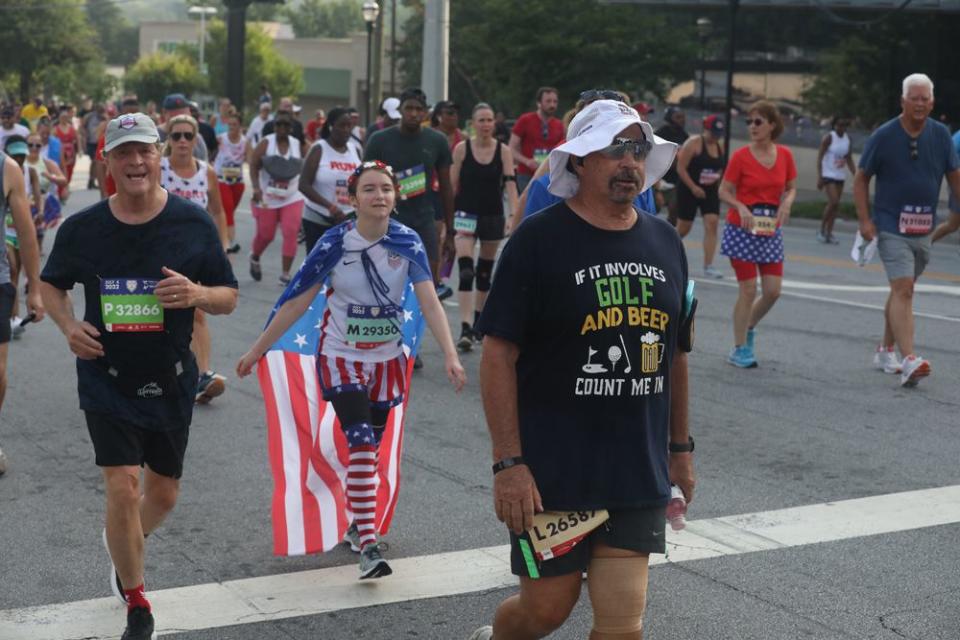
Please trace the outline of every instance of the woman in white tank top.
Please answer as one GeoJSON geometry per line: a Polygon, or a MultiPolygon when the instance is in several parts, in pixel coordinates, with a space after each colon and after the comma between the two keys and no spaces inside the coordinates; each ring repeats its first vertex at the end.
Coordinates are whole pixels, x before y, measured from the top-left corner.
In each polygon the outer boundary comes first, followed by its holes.
{"type": "MultiPolygon", "coordinates": [[[[228,243],[224,216],[215,173],[212,167],[192,155],[198,135],[197,121],[189,115],[177,115],[168,122],[168,134],[161,161],[161,184],[169,193],[185,198],[207,210],[217,226],[225,250],[228,243]]],[[[204,311],[195,309],[193,339],[190,347],[196,356],[200,374],[196,402],[204,404],[225,391],[225,378],[210,369],[211,338],[204,311]]]]}
{"type": "Polygon", "coordinates": [[[306,241],[306,249],[308,254],[321,235],[328,229],[344,220],[353,210],[347,188],[348,179],[360,163],[362,153],[351,137],[352,119],[349,111],[341,106],[331,110],[320,132],[319,139],[311,148],[305,161],[299,188],[305,199],[305,205],[302,224],[306,241]]]}
{"type": "Polygon", "coordinates": [[[259,142],[252,155],[250,166],[252,189],[252,208],[257,226],[251,253],[250,270],[251,277],[258,282],[262,277],[260,256],[274,239],[278,224],[281,228],[283,240],[281,253],[282,263],[282,272],[279,279],[282,286],[289,283],[291,269],[297,249],[297,238],[300,228],[304,204],[299,188],[299,177],[303,166],[299,139],[292,136],[293,118],[290,112],[281,110],[276,113],[274,121],[274,133],[266,136],[259,142]]]}
{"type": "Polygon", "coordinates": [[[214,164],[222,204],[224,211],[229,243],[228,254],[239,253],[240,245],[236,243],[235,224],[235,211],[241,200],[245,189],[243,174],[243,165],[245,160],[247,141],[241,130],[240,115],[231,105],[225,114],[221,113],[221,119],[227,131],[218,135],[218,150],[214,164]]]}
{"type": "Polygon", "coordinates": [[[852,156],[852,145],[846,131],[850,121],[846,118],[837,116],[831,122],[831,130],[822,140],[819,149],[817,167],[818,175],[817,188],[823,190],[827,197],[820,228],[817,234],[818,241],[831,244],[840,243],[833,235],[833,226],[836,219],[847,170],[853,175],[856,170],[852,156]]]}

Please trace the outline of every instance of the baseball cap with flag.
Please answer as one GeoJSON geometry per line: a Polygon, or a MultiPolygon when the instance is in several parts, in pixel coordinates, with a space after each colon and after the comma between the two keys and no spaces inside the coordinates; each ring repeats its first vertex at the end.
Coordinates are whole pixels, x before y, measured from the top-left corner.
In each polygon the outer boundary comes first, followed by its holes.
{"type": "Polygon", "coordinates": [[[567,169],[569,156],[582,157],[609,146],[617,135],[631,125],[639,125],[646,140],[651,141],[652,147],[645,161],[645,181],[641,191],[648,189],[662,177],[670,167],[677,152],[677,145],[654,135],[651,125],[642,120],[638,112],[627,104],[612,100],[597,100],[586,107],[570,122],[567,141],[551,151],[549,158],[550,168],[550,193],[561,198],[569,198],[576,194],[579,187],[579,177],[567,169]]]}
{"type": "Polygon", "coordinates": [[[129,142],[154,143],[159,142],[159,135],[155,124],[149,116],[139,113],[121,115],[108,123],[105,134],[104,152],[108,152],[119,145],[129,142]]]}

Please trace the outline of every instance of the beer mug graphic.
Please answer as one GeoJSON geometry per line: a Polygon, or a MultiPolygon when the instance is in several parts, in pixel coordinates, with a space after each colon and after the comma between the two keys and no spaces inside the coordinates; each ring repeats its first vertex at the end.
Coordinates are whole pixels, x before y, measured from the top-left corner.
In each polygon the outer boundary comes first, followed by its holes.
{"type": "Polygon", "coordinates": [[[662,362],[665,346],[659,335],[652,332],[648,332],[641,337],[641,369],[642,373],[654,373],[658,371],[660,363],[662,362]]]}

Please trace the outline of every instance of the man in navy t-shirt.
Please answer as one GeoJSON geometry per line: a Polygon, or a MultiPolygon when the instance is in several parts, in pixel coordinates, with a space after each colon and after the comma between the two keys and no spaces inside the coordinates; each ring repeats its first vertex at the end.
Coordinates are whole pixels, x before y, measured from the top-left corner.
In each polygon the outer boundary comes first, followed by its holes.
{"type": "Polygon", "coordinates": [[[104,151],[107,168],[116,183],[117,194],[70,217],[61,226],[41,277],[41,293],[48,312],[63,333],[77,358],[78,392],[98,465],[102,468],[108,506],[104,539],[115,567],[111,589],[127,606],[126,640],[150,639],[155,629],[151,609],[144,592],[144,537],[159,525],[174,506],[178,493],[198,379],[197,364],[190,350],[195,308],[214,314],[231,313],[237,302],[237,284],[215,227],[205,210],[184,199],[167,193],[160,185],[159,133],[152,119],[141,113],[121,115],[106,125],[104,151]],[[83,320],[75,318],[69,292],[77,283],[84,286],[85,310],[83,320]]]}
{"type": "Polygon", "coordinates": [[[589,573],[596,635],[638,633],[642,627],[649,554],[665,552],[665,508],[675,483],[690,501],[694,485],[691,439],[687,427],[687,354],[691,341],[692,302],[688,305],[687,262],[680,237],[666,221],[637,212],[633,199],[670,167],[677,145],[654,137],[652,130],[628,104],[602,99],[586,107],[571,123],[568,141],[550,152],[551,192],[564,199],[520,225],[504,249],[479,326],[485,337],[480,373],[482,394],[493,448],[494,493],[497,516],[510,530],[512,571],[520,577],[521,594],[502,602],[493,626],[476,630],[473,639],[543,637],[561,626],[579,598],[582,571],[589,573]]]}
{"type": "Polygon", "coordinates": [[[960,194],[960,162],[947,128],[929,117],[934,105],[932,81],[924,74],[913,74],[903,80],[902,113],[875,130],[866,143],[854,181],[854,195],[861,235],[868,242],[877,237],[879,254],[890,283],[890,292],[885,310],[883,338],[874,355],[874,367],[889,373],[899,373],[901,386],[912,387],[931,372],[931,364],[914,353],[914,323],[912,305],[914,285],[929,261],[931,242],[960,226],[960,217],[954,215],[933,235],[942,180],[946,176],[954,195],[960,194]],[[869,182],[876,175],[877,181],[872,211],[869,202],[869,182]],[[900,349],[901,359],[896,358],[895,345],[900,349]]]}

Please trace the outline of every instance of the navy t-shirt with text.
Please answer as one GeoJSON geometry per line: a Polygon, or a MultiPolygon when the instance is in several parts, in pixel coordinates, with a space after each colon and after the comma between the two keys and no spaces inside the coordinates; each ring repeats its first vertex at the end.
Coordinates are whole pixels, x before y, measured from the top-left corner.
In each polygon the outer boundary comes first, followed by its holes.
{"type": "Polygon", "coordinates": [[[533,474],[547,510],[657,507],[666,504],[670,494],[667,447],[669,438],[670,376],[687,278],[687,261],[681,241],[673,227],[663,220],[640,214],[631,230],[609,231],[592,226],[561,202],[523,221],[505,246],[479,324],[480,332],[518,344],[520,352],[517,364],[519,419],[522,453],[533,474]]]}
{"type": "Polygon", "coordinates": [[[938,205],[940,188],[945,174],[960,168],[957,152],[952,143],[949,131],[944,125],[928,118],[921,134],[915,139],[909,136],[897,117],[885,123],[875,130],[866,142],[858,167],[868,175],[877,177],[872,212],[872,218],[879,231],[903,235],[927,235],[936,223],[935,213],[938,205]],[[922,226],[902,234],[903,225],[914,220],[923,221],[922,226]]]}
{"type": "Polygon", "coordinates": [[[106,355],[103,361],[77,360],[78,386],[81,410],[107,413],[146,429],[161,431],[187,427],[191,420],[198,375],[195,361],[190,351],[195,309],[163,310],[162,330],[134,331],[106,331],[100,295],[106,279],[118,285],[118,294],[139,293],[137,281],[158,281],[164,278],[161,268],[165,266],[205,286],[238,286],[214,224],[206,211],[188,200],[170,194],[163,210],[147,223],[135,225],[123,223],[114,216],[106,199],[70,217],[62,223],[41,276],[42,280],[62,290],[70,290],[78,283],[84,287],[85,308],[84,319],[98,329],[106,355]],[[121,372],[126,368],[141,370],[152,362],[163,368],[181,363],[185,372],[179,376],[179,396],[172,398],[131,398],[120,393],[105,366],[107,362],[121,372]]]}

